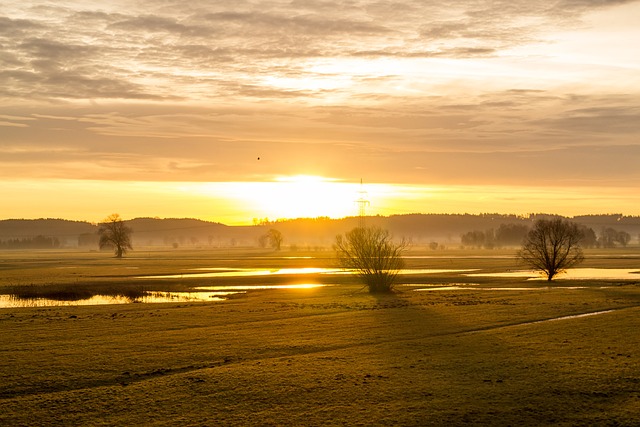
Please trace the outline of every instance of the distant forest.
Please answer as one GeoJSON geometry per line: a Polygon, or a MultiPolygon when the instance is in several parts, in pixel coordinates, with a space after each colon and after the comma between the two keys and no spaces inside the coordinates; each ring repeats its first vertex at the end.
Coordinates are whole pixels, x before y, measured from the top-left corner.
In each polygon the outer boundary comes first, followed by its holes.
{"type": "MultiPolygon", "coordinates": [[[[133,229],[132,240],[134,249],[146,247],[193,248],[255,247],[264,246],[264,235],[274,228],[282,234],[284,247],[292,249],[305,249],[318,250],[331,248],[336,235],[344,233],[359,225],[360,217],[349,217],[344,219],[310,218],[272,221],[264,220],[249,226],[232,226],[195,219],[173,219],[141,218],[125,221],[133,229]]],[[[465,247],[488,248],[518,246],[522,238],[537,219],[556,217],[548,214],[533,214],[526,216],[495,214],[409,214],[388,216],[370,216],[363,219],[368,226],[378,226],[389,230],[395,239],[404,239],[414,245],[436,249],[465,247]]],[[[0,249],[33,249],[82,248],[98,250],[98,225],[86,222],[57,219],[11,220],[0,220],[0,249]]],[[[566,218],[581,225],[585,234],[584,245],[588,247],[612,247],[638,243],[640,238],[640,216],[606,215],[587,215],[566,218]]]]}

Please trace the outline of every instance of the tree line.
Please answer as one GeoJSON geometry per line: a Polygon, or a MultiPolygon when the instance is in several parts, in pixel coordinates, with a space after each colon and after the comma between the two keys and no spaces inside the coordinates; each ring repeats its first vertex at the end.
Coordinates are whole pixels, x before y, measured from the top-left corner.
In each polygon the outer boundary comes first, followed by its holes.
{"type": "Polygon", "coordinates": [[[62,245],[57,237],[49,237],[41,235],[29,238],[22,238],[8,239],[4,241],[0,240],[0,249],[53,249],[58,248],[62,245]]]}
{"type": "MultiPolygon", "coordinates": [[[[490,229],[485,231],[477,230],[467,232],[461,235],[461,244],[466,247],[491,249],[496,248],[516,246],[520,246],[531,229],[526,225],[520,224],[502,224],[496,229],[490,229]]],[[[631,239],[631,235],[627,232],[608,227],[602,229],[598,236],[592,228],[582,225],[577,225],[581,234],[580,245],[584,248],[603,248],[626,247],[631,239]]]]}

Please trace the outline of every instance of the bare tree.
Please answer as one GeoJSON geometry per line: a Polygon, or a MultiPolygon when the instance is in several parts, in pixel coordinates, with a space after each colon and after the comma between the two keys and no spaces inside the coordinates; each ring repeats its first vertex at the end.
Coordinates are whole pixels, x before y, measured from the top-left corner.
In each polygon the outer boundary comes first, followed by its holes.
{"type": "Polygon", "coordinates": [[[281,246],[283,241],[283,236],[281,232],[275,229],[270,229],[267,233],[259,238],[259,243],[261,247],[265,247],[268,241],[271,247],[277,251],[281,250],[281,246]]]}
{"type": "Polygon", "coordinates": [[[131,228],[125,225],[119,214],[112,214],[104,220],[101,224],[98,232],[100,237],[99,246],[101,249],[107,247],[113,247],[117,258],[121,258],[128,250],[132,248],[130,237],[132,232],[131,228]]]}
{"type": "Polygon", "coordinates": [[[583,236],[583,232],[577,224],[558,218],[557,219],[537,221],[534,227],[527,235],[521,249],[517,254],[519,259],[536,270],[544,273],[550,282],[556,275],[577,264],[584,260],[583,252],[579,244],[583,236]]]}
{"type": "Polygon", "coordinates": [[[391,292],[395,283],[398,274],[405,264],[401,255],[407,244],[403,241],[398,244],[393,242],[388,231],[377,227],[359,227],[353,229],[344,236],[338,235],[334,246],[340,263],[343,267],[354,269],[359,277],[368,288],[370,293],[380,293],[391,292]]]}

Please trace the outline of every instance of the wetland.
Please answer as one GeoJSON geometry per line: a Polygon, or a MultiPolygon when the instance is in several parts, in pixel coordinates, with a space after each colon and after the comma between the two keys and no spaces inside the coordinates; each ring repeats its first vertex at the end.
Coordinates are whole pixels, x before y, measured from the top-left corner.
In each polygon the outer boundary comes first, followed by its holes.
{"type": "Polygon", "coordinates": [[[496,276],[492,274],[521,271],[508,251],[409,251],[406,261],[411,274],[403,275],[394,295],[369,295],[352,275],[336,270],[332,253],[273,253],[238,249],[214,251],[135,252],[121,261],[102,254],[67,251],[5,252],[0,263],[0,294],[8,294],[20,288],[55,291],[74,289],[133,298],[141,291],[163,295],[198,294],[207,298],[150,303],[138,297],[138,303],[90,305],[31,306],[0,308],[0,375],[0,425],[393,425],[637,425],[640,420],[640,337],[640,286],[634,272],[640,270],[640,256],[631,250],[588,253],[583,268],[625,270],[626,276],[567,278],[549,283],[524,276],[496,276]],[[198,273],[266,271],[270,274],[199,277],[198,273]],[[437,293],[416,290],[440,288],[437,293]]]}

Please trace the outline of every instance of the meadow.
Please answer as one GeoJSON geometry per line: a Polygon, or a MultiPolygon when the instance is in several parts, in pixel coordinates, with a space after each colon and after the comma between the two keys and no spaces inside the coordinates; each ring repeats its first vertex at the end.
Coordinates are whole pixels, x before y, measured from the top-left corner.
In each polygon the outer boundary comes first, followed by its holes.
{"type": "MultiPolygon", "coordinates": [[[[135,251],[120,261],[105,253],[73,251],[4,252],[0,254],[0,294],[23,290],[54,295],[72,289],[90,293],[133,293],[144,291],[187,291],[206,286],[321,284],[328,286],[303,289],[263,289],[232,295],[224,301],[11,308],[0,308],[0,425],[23,426],[151,425],[298,426],[557,425],[635,426],[640,422],[640,280],[600,279],[532,281],[522,277],[477,276],[523,269],[513,257],[514,251],[412,250],[407,253],[407,267],[419,273],[403,276],[394,295],[369,295],[352,275],[315,273],[233,277],[199,277],[189,273],[240,269],[333,268],[336,262],[333,252],[271,252],[249,249],[218,249],[214,250],[135,251]]],[[[582,267],[600,269],[640,269],[640,249],[590,250],[582,267]]]]}

